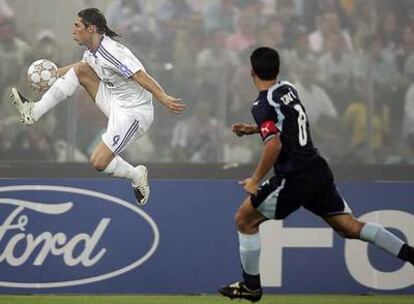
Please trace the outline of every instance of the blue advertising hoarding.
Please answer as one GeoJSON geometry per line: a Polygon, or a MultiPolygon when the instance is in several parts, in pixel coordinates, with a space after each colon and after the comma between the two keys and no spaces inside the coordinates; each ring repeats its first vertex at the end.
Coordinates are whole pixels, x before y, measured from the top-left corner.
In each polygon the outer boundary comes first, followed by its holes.
{"type": "MultiPolygon", "coordinates": [[[[238,245],[234,223],[234,214],[244,197],[241,187],[233,180],[152,180],[151,198],[147,206],[139,209],[134,203],[134,196],[127,181],[111,179],[0,179],[0,293],[215,293],[217,286],[240,279],[238,245]]],[[[363,242],[343,239],[335,234],[323,221],[306,211],[300,210],[284,221],[268,221],[261,228],[263,250],[261,262],[262,283],[272,292],[285,293],[363,293],[367,292],[414,293],[414,267],[404,263],[363,242]]],[[[339,187],[355,215],[363,221],[379,221],[401,237],[414,243],[414,206],[412,202],[414,183],[362,183],[341,183],[339,187]]]]}

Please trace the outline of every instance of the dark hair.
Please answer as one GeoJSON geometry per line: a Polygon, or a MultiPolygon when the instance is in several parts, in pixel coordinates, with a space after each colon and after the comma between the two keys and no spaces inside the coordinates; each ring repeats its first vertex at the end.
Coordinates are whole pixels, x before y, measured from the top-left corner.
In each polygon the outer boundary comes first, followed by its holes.
{"type": "Polygon", "coordinates": [[[253,51],[250,57],[251,65],[254,73],[262,80],[275,80],[279,74],[280,62],[280,58],[278,52],[274,49],[267,47],[259,47],[253,51]]]}
{"type": "Polygon", "coordinates": [[[121,37],[120,35],[113,31],[107,26],[107,22],[105,17],[104,15],[99,9],[95,8],[88,8],[81,11],[77,14],[82,20],[86,27],[92,25],[96,26],[97,30],[97,32],[101,34],[105,34],[111,38],[116,37],[121,37]]]}

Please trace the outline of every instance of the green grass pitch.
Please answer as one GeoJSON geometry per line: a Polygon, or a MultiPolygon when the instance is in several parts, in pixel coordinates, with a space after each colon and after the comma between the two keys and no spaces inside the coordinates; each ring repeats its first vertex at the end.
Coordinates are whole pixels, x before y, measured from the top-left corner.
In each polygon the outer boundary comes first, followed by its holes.
{"type": "MultiPolygon", "coordinates": [[[[110,295],[102,296],[94,296],[96,295],[87,296],[83,295],[79,296],[44,295],[46,296],[12,296],[0,295],[0,304],[222,304],[251,303],[247,301],[232,301],[221,296],[206,295],[184,296],[150,295],[126,295],[114,296],[110,295]]],[[[353,304],[414,304],[414,295],[397,296],[383,295],[368,295],[364,296],[350,295],[265,295],[259,303],[262,304],[353,304]]]]}

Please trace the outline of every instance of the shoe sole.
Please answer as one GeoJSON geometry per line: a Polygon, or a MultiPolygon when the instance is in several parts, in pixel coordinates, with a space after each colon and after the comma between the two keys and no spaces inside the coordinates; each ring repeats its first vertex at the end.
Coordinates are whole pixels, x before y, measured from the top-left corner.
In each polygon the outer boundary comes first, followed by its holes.
{"type": "Polygon", "coordinates": [[[219,293],[223,296],[232,300],[236,299],[240,300],[244,300],[249,301],[253,303],[259,302],[261,299],[262,298],[256,299],[251,299],[244,297],[240,297],[232,295],[230,295],[226,293],[219,291],[219,293]]]}
{"type": "Polygon", "coordinates": [[[249,296],[239,296],[232,294],[234,293],[229,293],[225,291],[221,290],[223,289],[218,289],[218,292],[223,296],[228,298],[232,300],[236,299],[241,300],[245,300],[249,301],[253,303],[260,301],[262,297],[262,295],[258,296],[250,296],[251,297],[255,297],[254,299],[250,298],[249,297],[249,296]]]}

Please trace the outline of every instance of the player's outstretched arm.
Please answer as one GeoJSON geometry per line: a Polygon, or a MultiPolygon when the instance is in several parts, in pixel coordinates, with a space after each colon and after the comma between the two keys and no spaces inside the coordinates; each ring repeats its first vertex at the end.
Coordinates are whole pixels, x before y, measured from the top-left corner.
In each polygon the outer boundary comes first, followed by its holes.
{"type": "Polygon", "coordinates": [[[237,136],[241,137],[244,135],[248,135],[255,134],[259,133],[259,128],[255,125],[245,124],[241,123],[237,123],[232,125],[232,132],[236,134],[237,136]]]}
{"type": "Polygon", "coordinates": [[[162,104],[167,108],[168,108],[170,112],[175,114],[179,114],[185,109],[185,104],[181,102],[181,99],[173,97],[167,94],[157,81],[144,71],[142,69],[133,75],[133,79],[140,85],[148,91],[162,104]]]}

